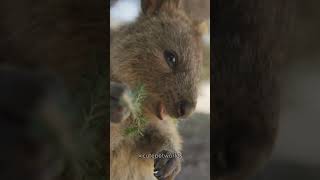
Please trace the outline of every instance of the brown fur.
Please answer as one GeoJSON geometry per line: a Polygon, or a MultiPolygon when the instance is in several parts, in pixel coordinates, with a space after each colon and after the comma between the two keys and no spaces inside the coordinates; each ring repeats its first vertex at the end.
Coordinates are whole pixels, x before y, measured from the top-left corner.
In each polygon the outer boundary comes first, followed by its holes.
{"type": "MultiPolygon", "coordinates": [[[[110,123],[111,133],[110,139],[111,145],[110,153],[111,165],[111,180],[149,180],[156,179],[153,174],[154,166],[154,159],[139,159],[137,154],[150,153],[157,153],[163,150],[168,150],[172,152],[180,152],[181,148],[181,139],[177,130],[175,123],[167,118],[160,120],[155,115],[157,112],[157,103],[161,102],[165,105],[168,115],[173,117],[177,117],[177,103],[183,99],[187,99],[195,105],[197,96],[197,86],[200,79],[201,57],[200,33],[198,28],[184,13],[180,8],[180,2],[172,0],[147,0],[142,2],[142,8],[143,12],[139,17],[136,22],[123,27],[117,32],[113,34],[110,59],[111,63],[110,69],[111,75],[111,80],[126,84],[129,88],[133,88],[142,83],[148,95],[143,106],[144,108],[144,114],[148,120],[143,137],[130,138],[122,136],[123,129],[133,120],[130,117],[119,124],[110,123]],[[175,50],[178,55],[177,70],[170,69],[163,56],[163,50],[175,50]]],[[[166,179],[174,179],[174,177],[170,177],[166,179]]]]}
{"type": "MultiPolygon", "coordinates": [[[[76,97],[81,93],[81,98],[74,99],[72,106],[81,117],[81,109],[78,105],[86,104],[78,101],[87,101],[89,96],[88,89],[93,89],[91,83],[96,86],[95,82],[82,81],[96,75],[100,67],[106,70],[107,48],[107,2],[98,0],[82,0],[78,1],[70,0],[34,0],[30,1],[10,0],[4,0],[0,2],[0,66],[7,64],[26,67],[26,71],[37,72],[35,69],[40,69],[46,72],[54,72],[54,77],[60,77],[57,79],[63,79],[70,94],[76,97]]],[[[29,103],[34,101],[31,97],[32,93],[36,93],[37,97],[44,98],[40,93],[42,88],[47,86],[47,81],[40,81],[43,85],[35,87],[35,91],[31,93],[25,91],[23,95],[14,97],[14,102],[29,103]]],[[[35,176],[39,176],[45,173],[42,169],[52,169],[53,164],[48,164],[47,160],[40,150],[37,154],[31,154],[32,158],[39,158],[47,164],[39,164],[40,169],[36,163],[29,167],[34,167],[35,176]]],[[[29,88],[33,87],[32,80],[26,79],[16,87],[24,90],[23,84],[29,88]]],[[[90,173],[81,171],[81,173],[75,173],[75,176],[64,178],[69,180],[76,179],[83,174],[90,173]]],[[[19,179],[28,179],[28,175],[17,169],[11,171],[20,174],[24,177],[19,179]]],[[[77,118],[77,129],[81,126],[81,118],[77,118]]],[[[53,132],[64,138],[65,134],[59,131],[53,132]]],[[[87,148],[78,149],[71,154],[77,154],[87,148]]],[[[60,120],[53,119],[56,124],[66,119],[58,118],[60,120]]],[[[17,114],[27,117],[20,110],[17,114]]],[[[84,155],[80,157],[84,160],[88,156],[84,155]]],[[[47,115],[51,118],[55,118],[57,116],[47,115]]],[[[56,126],[63,125],[68,122],[64,122],[56,126]]],[[[32,162],[28,154],[28,162],[32,162]]],[[[27,108],[33,108],[27,104],[27,108]]],[[[87,142],[83,138],[81,142],[87,142]]],[[[69,164],[65,167],[69,170],[69,164]]],[[[49,88],[50,92],[55,90],[49,88]]],[[[12,179],[10,178],[0,178],[1,179],[12,179]]],[[[54,125],[50,124],[50,129],[54,125]]],[[[13,153],[10,157],[15,157],[13,153]]],[[[24,78],[23,73],[20,77],[24,78]]],[[[82,166],[79,162],[77,165],[82,166]]],[[[49,110],[53,110],[50,106],[49,110]]],[[[23,162],[18,163],[23,165],[23,162]]],[[[57,146],[54,148],[61,148],[57,146]]]]}
{"type": "Polygon", "coordinates": [[[105,65],[107,41],[106,28],[107,17],[106,13],[107,5],[104,1],[94,0],[83,0],[79,1],[65,0],[39,0],[31,1],[9,0],[0,1],[0,34],[1,38],[0,43],[0,63],[7,63],[24,66],[45,68],[57,73],[66,81],[66,85],[74,89],[78,86],[80,81],[86,73],[96,71],[96,62],[99,61],[105,65]]]}
{"type": "Polygon", "coordinates": [[[0,174],[0,179],[9,179],[16,180],[20,179],[31,180],[56,180],[69,179],[67,180],[79,179],[76,175],[76,167],[72,166],[79,163],[75,160],[79,151],[79,147],[74,146],[77,141],[75,137],[75,129],[76,123],[72,117],[71,113],[65,111],[63,104],[69,104],[64,89],[61,85],[60,81],[49,73],[44,71],[29,71],[25,69],[19,69],[12,67],[0,67],[0,81],[1,85],[0,96],[0,127],[1,150],[1,160],[0,164],[3,169],[0,174]],[[63,175],[67,166],[69,168],[67,174],[63,175]]]}
{"type": "Polygon", "coordinates": [[[213,35],[214,59],[211,65],[213,74],[212,82],[214,95],[212,99],[213,111],[213,135],[211,156],[213,161],[213,179],[218,180],[246,180],[260,169],[270,157],[277,134],[279,115],[279,91],[276,71],[278,62],[284,58],[285,46],[289,12],[287,0],[264,0],[258,1],[252,0],[242,1],[238,0],[222,1],[214,1],[214,24],[213,35]]]}

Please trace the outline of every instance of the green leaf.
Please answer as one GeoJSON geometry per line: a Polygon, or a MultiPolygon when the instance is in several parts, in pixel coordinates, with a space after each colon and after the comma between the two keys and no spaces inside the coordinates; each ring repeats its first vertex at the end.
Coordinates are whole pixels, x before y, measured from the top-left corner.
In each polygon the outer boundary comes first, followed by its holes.
{"type": "Polygon", "coordinates": [[[136,88],[132,89],[132,90],[129,95],[131,97],[132,101],[132,105],[130,110],[132,113],[133,120],[132,122],[126,130],[125,128],[125,135],[136,136],[138,135],[143,136],[143,130],[147,122],[147,120],[144,116],[142,110],[143,103],[145,100],[147,96],[147,92],[146,91],[143,84],[140,83],[136,88]]]}

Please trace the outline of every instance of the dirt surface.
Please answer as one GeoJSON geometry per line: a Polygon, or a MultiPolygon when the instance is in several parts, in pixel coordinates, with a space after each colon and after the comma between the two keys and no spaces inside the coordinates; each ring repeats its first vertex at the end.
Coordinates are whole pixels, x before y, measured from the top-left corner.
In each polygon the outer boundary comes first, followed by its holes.
{"type": "Polygon", "coordinates": [[[179,123],[179,128],[184,141],[183,152],[183,157],[182,168],[181,172],[175,180],[210,180],[210,118],[209,114],[195,113],[191,118],[179,123]]]}

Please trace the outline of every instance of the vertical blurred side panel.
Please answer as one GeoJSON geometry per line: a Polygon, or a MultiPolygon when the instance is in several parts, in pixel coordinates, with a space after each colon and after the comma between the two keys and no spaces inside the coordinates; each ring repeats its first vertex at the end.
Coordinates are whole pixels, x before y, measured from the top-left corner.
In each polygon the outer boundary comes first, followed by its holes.
{"type": "Polygon", "coordinates": [[[212,148],[211,155],[212,159],[213,177],[220,180],[243,180],[256,173],[270,157],[277,134],[279,115],[279,91],[277,79],[277,70],[282,61],[286,59],[290,8],[290,2],[286,0],[263,0],[259,1],[251,0],[244,1],[238,0],[225,1],[221,0],[213,1],[213,40],[213,59],[211,65],[213,94],[212,97],[212,121],[213,125],[212,134],[212,148]]]}

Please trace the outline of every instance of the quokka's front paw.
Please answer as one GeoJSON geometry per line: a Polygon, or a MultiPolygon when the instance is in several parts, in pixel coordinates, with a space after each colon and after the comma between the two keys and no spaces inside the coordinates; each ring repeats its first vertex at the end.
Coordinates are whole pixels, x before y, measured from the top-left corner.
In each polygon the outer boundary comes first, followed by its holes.
{"type": "Polygon", "coordinates": [[[117,123],[118,123],[127,118],[130,114],[130,107],[129,109],[130,104],[129,91],[128,87],[123,84],[114,82],[110,82],[110,122],[117,123]]]}
{"type": "Polygon", "coordinates": [[[181,159],[180,155],[165,150],[158,153],[159,157],[155,159],[154,167],[155,169],[154,173],[155,177],[157,177],[158,180],[174,180],[174,179],[180,171],[181,169],[181,159]]]}

